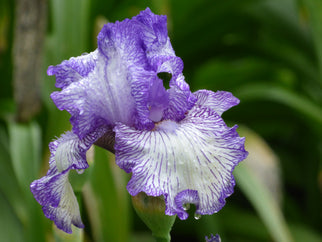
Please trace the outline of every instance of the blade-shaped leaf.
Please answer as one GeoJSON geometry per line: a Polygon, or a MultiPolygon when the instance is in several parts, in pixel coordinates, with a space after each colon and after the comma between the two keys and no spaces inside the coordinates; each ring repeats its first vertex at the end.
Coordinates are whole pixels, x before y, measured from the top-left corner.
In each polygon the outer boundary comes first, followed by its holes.
{"type": "Polygon", "coordinates": [[[0,206],[1,210],[0,229],[1,241],[24,241],[22,230],[22,225],[12,208],[8,202],[0,191],[0,206]]]}
{"type": "Polygon", "coordinates": [[[276,174],[266,174],[271,172],[278,173],[276,168],[277,162],[273,153],[263,140],[255,133],[245,128],[241,127],[239,131],[241,135],[246,137],[245,149],[249,151],[249,156],[235,169],[234,173],[238,185],[246,196],[257,212],[270,233],[271,237],[276,241],[282,241],[289,242],[293,240],[278,203],[279,199],[275,193],[277,193],[279,184],[276,174]]]}
{"type": "Polygon", "coordinates": [[[235,174],[238,184],[242,190],[249,200],[253,205],[267,227],[270,232],[271,236],[277,241],[283,241],[287,242],[289,241],[293,241],[282,214],[281,211],[272,197],[268,191],[258,180],[250,171],[245,165],[240,165],[236,170],[235,174]]]}
{"type": "Polygon", "coordinates": [[[92,227],[91,227],[95,241],[129,241],[129,224],[128,197],[124,182],[124,172],[117,167],[112,156],[108,156],[108,152],[95,146],[95,158],[94,164],[90,166],[89,183],[85,185],[83,195],[84,193],[85,203],[88,213],[89,219],[91,223],[92,227]]]}
{"type": "Polygon", "coordinates": [[[13,170],[8,143],[9,143],[8,138],[4,130],[1,127],[0,132],[0,168],[1,166],[0,173],[0,192],[9,203],[12,207],[13,211],[14,211],[21,221],[26,221],[27,217],[25,210],[25,205],[23,201],[23,197],[18,183],[17,178],[13,170]]]}
{"type": "Polygon", "coordinates": [[[39,177],[38,173],[39,173],[41,162],[41,132],[40,128],[36,122],[32,122],[27,124],[21,124],[13,122],[8,123],[9,137],[9,143],[10,155],[12,162],[13,171],[20,189],[24,205],[25,219],[22,221],[24,230],[24,238],[28,241],[32,241],[36,238],[39,238],[39,241],[44,241],[45,237],[45,226],[48,225],[48,221],[43,214],[40,206],[33,197],[29,187],[31,182],[39,177]]]}
{"type": "Polygon", "coordinates": [[[256,100],[269,100],[281,103],[290,107],[304,115],[320,127],[322,123],[322,109],[312,101],[305,97],[295,93],[288,89],[284,89],[280,87],[272,85],[266,84],[254,84],[250,85],[246,85],[240,88],[234,92],[236,96],[238,96],[241,100],[245,101],[256,100]]]}
{"type": "Polygon", "coordinates": [[[10,153],[11,153],[13,169],[18,181],[21,188],[29,187],[29,185],[34,179],[38,177],[38,173],[40,169],[41,161],[41,131],[39,126],[34,122],[27,124],[20,124],[12,122],[8,124],[9,132],[10,153]]]}
{"type": "Polygon", "coordinates": [[[322,20],[322,1],[318,0],[304,0],[302,1],[308,12],[309,16],[309,21],[313,37],[314,43],[315,41],[315,47],[319,64],[320,76],[320,80],[322,83],[322,28],[321,24],[322,20]]]}

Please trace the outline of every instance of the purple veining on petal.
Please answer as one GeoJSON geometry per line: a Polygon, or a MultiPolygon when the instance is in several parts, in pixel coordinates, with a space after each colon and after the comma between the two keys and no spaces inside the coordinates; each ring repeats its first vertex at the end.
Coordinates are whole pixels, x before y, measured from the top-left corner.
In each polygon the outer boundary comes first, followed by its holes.
{"type": "MultiPolygon", "coordinates": [[[[165,110],[164,115],[164,120],[168,119],[176,121],[179,121],[183,119],[188,111],[193,107],[196,101],[197,100],[195,96],[190,92],[188,84],[185,83],[183,75],[179,75],[176,81],[176,86],[173,86],[168,90],[170,99],[169,102],[169,106],[167,110],[165,110]]],[[[170,84],[171,86],[171,81],[170,84]]]]}
{"type": "Polygon", "coordinates": [[[157,77],[150,88],[148,100],[147,104],[148,104],[150,110],[149,115],[149,119],[153,121],[154,122],[158,122],[163,118],[163,114],[166,107],[168,107],[169,103],[169,95],[166,91],[161,80],[157,77]]]}
{"type": "MultiPolygon", "coordinates": [[[[198,191],[194,190],[190,190],[188,189],[183,191],[182,191],[177,194],[174,199],[176,207],[178,208],[177,213],[179,218],[180,217],[182,219],[186,219],[188,218],[188,214],[185,210],[183,206],[185,204],[195,204],[196,206],[197,211],[199,206],[200,200],[198,195],[198,191]]],[[[166,211],[166,213],[171,213],[171,211],[166,211]]]]}
{"type": "Polygon", "coordinates": [[[47,72],[48,75],[55,75],[56,77],[56,85],[54,85],[58,88],[64,88],[73,82],[75,82],[87,76],[94,68],[96,64],[97,52],[98,51],[94,51],[94,52],[77,57],[72,57],[68,60],[63,61],[62,63],[56,66],[49,66],[47,72]]]}
{"type": "Polygon", "coordinates": [[[60,193],[60,189],[56,189],[58,188],[56,187],[60,185],[59,181],[60,181],[62,176],[65,175],[68,170],[65,171],[61,173],[57,173],[49,176],[45,176],[31,183],[30,187],[32,192],[33,193],[35,198],[40,205],[43,205],[57,207],[59,204],[61,194],[60,193]]]}
{"type": "Polygon", "coordinates": [[[85,227],[81,220],[80,220],[76,218],[72,220],[70,218],[68,215],[68,213],[61,208],[57,208],[48,206],[49,207],[43,207],[42,209],[44,213],[45,216],[49,219],[55,222],[55,224],[57,227],[58,228],[69,234],[73,233],[72,232],[72,229],[70,225],[71,224],[72,224],[79,228],[83,228],[85,227]],[[63,214],[63,216],[59,216],[58,214],[63,214]],[[58,213],[57,211],[58,209],[58,213]]]}
{"type": "MultiPolygon", "coordinates": [[[[105,25],[98,36],[98,48],[104,55],[109,60],[115,59],[114,51],[119,55],[119,59],[124,62],[124,66],[127,66],[127,80],[131,89],[131,94],[136,107],[136,120],[135,124],[138,129],[152,129],[154,126],[153,121],[149,119],[150,110],[155,111],[154,109],[164,109],[164,104],[168,101],[161,99],[151,98],[151,92],[154,92],[155,86],[160,86],[158,82],[161,80],[157,77],[157,72],[152,67],[147,55],[152,49],[154,41],[157,38],[153,29],[153,23],[157,23],[165,19],[163,17],[155,15],[148,9],[147,9],[131,20],[127,19],[123,21],[105,25]]],[[[160,88],[158,94],[162,97],[167,98],[167,94],[165,88],[160,88]]],[[[159,50],[163,47],[158,44],[159,50]]]]}
{"type": "Polygon", "coordinates": [[[140,34],[149,55],[160,55],[160,51],[165,51],[166,54],[174,55],[174,52],[169,41],[167,27],[167,17],[164,15],[156,15],[148,8],[145,10],[140,12],[140,14],[132,18],[138,24],[139,24],[142,31],[140,34]],[[168,44],[169,44],[168,49],[163,47],[168,44]]]}
{"type": "Polygon", "coordinates": [[[194,107],[181,122],[177,122],[169,120],[159,122],[153,131],[139,131],[119,123],[115,128],[116,138],[115,151],[117,164],[127,172],[132,172],[132,177],[127,186],[128,191],[132,196],[142,191],[151,196],[157,196],[164,195],[166,203],[166,214],[171,215],[177,214],[180,219],[186,219],[188,214],[184,211],[183,204],[190,202],[197,205],[196,214],[212,214],[218,211],[224,206],[226,197],[232,194],[235,183],[232,172],[237,164],[246,157],[247,153],[244,149],[244,138],[240,138],[236,131],[236,125],[232,128],[227,127],[222,119],[217,113],[206,107],[194,107]]]}
{"type": "Polygon", "coordinates": [[[232,107],[238,105],[240,101],[229,92],[224,91],[220,91],[214,92],[207,90],[199,90],[193,93],[197,97],[197,100],[196,105],[205,106],[203,107],[208,107],[215,111],[220,115],[232,107]]]}
{"type": "Polygon", "coordinates": [[[104,126],[113,126],[115,122],[119,121],[131,126],[134,125],[135,106],[134,99],[131,94],[131,89],[127,80],[127,72],[122,70],[125,68],[118,60],[119,57],[116,57],[107,64],[103,56],[99,52],[95,70],[86,77],[75,83],[72,83],[61,91],[52,93],[51,96],[57,107],[61,110],[67,110],[72,116],[70,120],[73,126],[73,132],[76,133],[81,139],[99,127],[104,126]]]}
{"type": "Polygon", "coordinates": [[[73,132],[82,138],[100,126],[114,126],[116,122],[121,122],[129,126],[133,126],[141,130],[150,130],[154,128],[154,123],[164,119],[172,119],[177,121],[183,119],[186,112],[193,106],[195,99],[182,75],[183,63],[181,59],[175,55],[168,36],[166,16],[154,15],[149,8],[131,19],[126,19],[120,22],[105,24],[98,36],[98,49],[90,54],[64,61],[60,65],[48,67],[48,75],[56,75],[56,87],[62,87],[62,91],[52,93],[51,97],[56,105],[61,110],[67,110],[71,115],[71,122],[73,126],[73,132]],[[172,76],[169,90],[165,89],[161,79],[157,76],[159,72],[169,72],[172,76]]]}
{"type": "MultiPolygon", "coordinates": [[[[75,196],[73,192],[70,184],[68,181],[68,175],[69,171],[67,170],[55,176],[58,178],[56,182],[57,184],[53,189],[55,190],[56,194],[59,198],[59,204],[51,204],[47,203],[47,205],[42,207],[44,213],[47,218],[51,219],[55,223],[58,228],[68,233],[72,233],[71,224],[73,224],[77,227],[84,228],[80,215],[79,211],[79,207],[75,196]]],[[[52,184],[47,184],[44,186],[48,185],[52,186],[52,184]]],[[[49,188],[47,187],[44,189],[48,190],[49,188]]],[[[50,199],[50,197],[47,198],[50,199]]]]}
{"type": "Polygon", "coordinates": [[[95,131],[81,140],[79,140],[78,136],[71,132],[64,134],[58,139],[50,143],[49,147],[50,149],[51,155],[49,163],[49,169],[46,176],[32,182],[30,186],[31,191],[39,204],[42,205],[44,213],[49,219],[53,220],[58,227],[68,233],[72,233],[71,224],[81,228],[83,227],[76,198],[74,194],[71,186],[68,180],[68,175],[71,170],[85,170],[88,166],[86,159],[86,152],[94,142],[100,138],[108,129],[100,128],[95,131]]]}

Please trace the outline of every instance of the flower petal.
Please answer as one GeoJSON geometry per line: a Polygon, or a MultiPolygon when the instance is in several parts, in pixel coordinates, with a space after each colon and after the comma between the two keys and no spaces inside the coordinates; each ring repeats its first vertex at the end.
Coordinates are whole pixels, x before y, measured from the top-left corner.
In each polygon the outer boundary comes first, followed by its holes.
{"type": "Polygon", "coordinates": [[[79,211],[79,207],[71,186],[68,180],[68,175],[71,169],[75,169],[80,173],[89,166],[86,161],[86,152],[94,142],[106,132],[106,129],[100,129],[81,140],[79,140],[78,136],[71,132],[64,134],[58,139],[49,144],[51,154],[49,168],[46,176],[32,182],[30,186],[31,191],[39,204],[43,206],[44,215],[54,221],[58,228],[63,230],[68,233],[72,232],[71,227],[71,223],[80,228],[85,227],[82,223],[79,211]]]}
{"type": "Polygon", "coordinates": [[[164,119],[165,120],[169,119],[171,120],[178,121],[182,120],[185,116],[185,115],[194,105],[197,99],[190,91],[189,86],[184,80],[184,77],[181,73],[176,80],[172,82],[174,82],[174,84],[170,83],[171,88],[169,90],[168,89],[170,101],[169,99],[169,105],[168,109],[165,110],[164,119]]]}
{"type": "Polygon", "coordinates": [[[226,197],[233,193],[233,188],[235,183],[232,173],[235,166],[246,157],[247,153],[244,149],[244,138],[240,138],[236,131],[237,125],[232,128],[227,127],[222,119],[217,113],[206,107],[194,107],[184,119],[178,123],[170,120],[159,122],[153,131],[138,131],[120,123],[115,127],[116,137],[115,151],[117,164],[127,172],[132,172],[132,177],[127,186],[128,191],[133,196],[140,192],[144,192],[151,196],[157,196],[164,195],[166,203],[166,214],[171,215],[177,214],[180,219],[185,219],[189,216],[184,207],[185,203],[195,203],[197,214],[211,214],[217,212],[224,206],[226,197]]]}
{"type": "Polygon", "coordinates": [[[57,107],[61,110],[67,110],[72,116],[70,120],[73,126],[73,132],[75,133],[81,138],[92,132],[98,127],[112,125],[117,121],[123,122],[133,127],[134,122],[135,106],[134,99],[131,94],[131,89],[126,78],[127,72],[123,69],[125,68],[117,58],[113,59],[108,64],[100,52],[98,55],[97,64],[93,72],[88,75],[77,82],[72,83],[61,91],[52,93],[51,96],[57,107]]]}
{"type": "Polygon", "coordinates": [[[60,65],[48,67],[48,75],[56,75],[56,86],[62,88],[62,91],[52,93],[51,97],[56,105],[61,110],[67,110],[71,115],[71,121],[74,131],[81,139],[98,127],[107,126],[113,127],[117,121],[140,129],[152,130],[155,123],[163,119],[169,119],[180,120],[184,118],[184,114],[193,106],[195,99],[182,75],[183,63],[181,59],[175,55],[167,33],[166,16],[154,15],[149,8],[131,19],[126,19],[121,22],[109,23],[104,26],[98,36],[98,49],[90,54],[64,61],[60,65]],[[172,76],[170,83],[170,90],[167,91],[157,74],[161,72],[169,72],[172,76]]]}
{"type": "Polygon", "coordinates": [[[94,68],[96,64],[97,54],[97,50],[96,50],[92,52],[78,57],[72,57],[68,60],[63,61],[62,63],[56,66],[49,66],[47,72],[48,75],[55,75],[56,77],[56,87],[59,88],[64,88],[73,82],[75,82],[87,76],[94,68]]]}
{"type": "Polygon", "coordinates": [[[82,222],[77,201],[70,184],[68,178],[69,170],[65,171],[52,176],[46,176],[38,180],[34,181],[31,185],[31,189],[37,201],[42,205],[43,211],[46,217],[50,219],[55,222],[56,226],[60,229],[68,233],[72,233],[71,225],[73,224],[79,228],[83,228],[84,226],[82,222]]]}
{"type": "Polygon", "coordinates": [[[207,107],[208,107],[216,112],[221,116],[223,112],[227,111],[229,109],[234,106],[238,105],[240,101],[229,92],[224,91],[220,91],[214,92],[207,90],[199,90],[193,93],[197,97],[197,100],[196,105],[207,107]]]}

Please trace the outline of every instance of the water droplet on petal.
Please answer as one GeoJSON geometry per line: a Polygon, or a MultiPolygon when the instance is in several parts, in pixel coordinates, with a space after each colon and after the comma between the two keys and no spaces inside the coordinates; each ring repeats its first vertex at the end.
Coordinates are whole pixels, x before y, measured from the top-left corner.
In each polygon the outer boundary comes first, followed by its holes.
{"type": "Polygon", "coordinates": [[[194,216],[195,219],[198,220],[201,218],[201,214],[195,213],[194,216]]]}
{"type": "Polygon", "coordinates": [[[186,211],[190,209],[190,204],[188,203],[184,204],[183,205],[183,209],[186,211]]]}
{"type": "Polygon", "coordinates": [[[84,173],[84,169],[78,169],[76,170],[78,174],[83,174],[84,173]]]}

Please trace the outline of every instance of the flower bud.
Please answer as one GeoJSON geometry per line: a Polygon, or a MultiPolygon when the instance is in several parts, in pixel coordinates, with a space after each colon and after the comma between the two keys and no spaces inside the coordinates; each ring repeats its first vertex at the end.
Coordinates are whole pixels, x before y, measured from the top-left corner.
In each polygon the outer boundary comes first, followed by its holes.
{"type": "Polygon", "coordinates": [[[176,216],[169,216],[165,214],[165,202],[163,196],[157,197],[151,197],[146,195],[146,194],[142,192],[132,197],[132,203],[138,215],[147,226],[152,231],[152,235],[159,241],[170,241],[170,232],[175,220],[176,216]]]}

